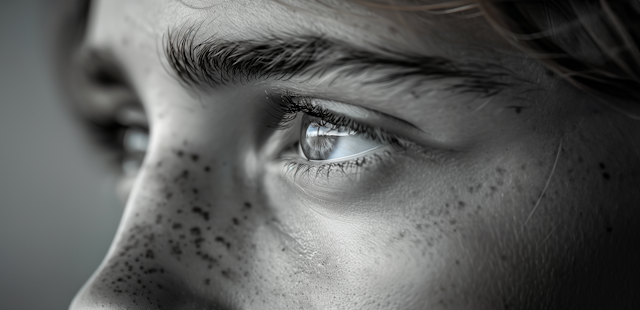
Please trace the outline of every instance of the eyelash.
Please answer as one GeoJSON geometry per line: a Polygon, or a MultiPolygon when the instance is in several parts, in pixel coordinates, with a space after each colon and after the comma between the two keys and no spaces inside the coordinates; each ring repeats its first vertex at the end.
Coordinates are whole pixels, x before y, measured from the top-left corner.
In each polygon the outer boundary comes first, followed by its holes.
{"type": "Polygon", "coordinates": [[[323,107],[312,104],[312,98],[287,92],[276,97],[268,95],[270,109],[273,122],[268,126],[280,130],[290,129],[299,113],[304,113],[310,116],[317,117],[323,121],[322,126],[335,127],[343,126],[355,131],[367,138],[390,146],[394,152],[387,150],[382,153],[374,153],[342,162],[318,163],[290,159],[285,165],[286,173],[294,171],[294,177],[299,174],[308,176],[314,173],[316,177],[325,171],[328,177],[332,171],[338,171],[345,175],[353,173],[357,175],[361,169],[374,162],[381,162],[390,159],[392,155],[401,154],[414,144],[398,136],[387,132],[379,128],[358,122],[345,116],[335,114],[323,107]]]}
{"type": "Polygon", "coordinates": [[[268,96],[271,108],[277,113],[270,113],[275,122],[268,127],[279,129],[287,129],[291,127],[299,113],[303,113],[320,119],[324,122],[319,125],[330,127],[334,126],[338,127],[343,126],[353,130],[369,139],[396,147],[403,148],[406,141],[396,135],[387,132],[379,128],[363,124],[345,116],[338,115],[322,107],[312,104],[312,98],[285,93],[275,100],[272,96],[268,96]]]}

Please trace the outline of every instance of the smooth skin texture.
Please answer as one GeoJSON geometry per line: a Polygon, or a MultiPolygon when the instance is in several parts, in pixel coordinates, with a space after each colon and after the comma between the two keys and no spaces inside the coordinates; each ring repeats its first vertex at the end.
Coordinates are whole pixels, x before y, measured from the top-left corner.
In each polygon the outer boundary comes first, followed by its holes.
{"type": "MultiPolygon", "coordinates": [[[[115,107],[134,97],[145,108],[152,134],[144,164],[137,175],[116,237],[104,262],[74,300],[70,309],[605,309],[638,309],[640,280],[639,223],[639,123],[607,108],[541,68],[536,62],[510,47],[480,18],[420,24],[407,14],[402,24],[395,13],[371,12],[341,3],[331,8],[304,1],[279,4],[272,1],[218,1],[207,9],[195,9],[173,0],[96,0],[93,5],[84,47],[106,54],[123,70],[131,92],[98,84],[83,88],[85,110],[115,107]],[[362,80],[376,72],[331,79],[300,76],[288,80],[266,79],[196,90],[179,82],[165,58],[163,49],[167,30],[200,24],[198,39],[210,37],[227,40],[254,39],[278,34],[322,36],[342,40],[368,51],[379,45],[397,52],[500,64],[526,80],[490,99],[445,90],[446,81],[426,82],[418,88],[362,84],[362,80]],[[386,128],[395,126],[389,115],[415,126],[406,136],[418,137],[414,148],[381,152],[362,167],[345,171],[297,173],[287,170],[291,162],[306,163],[296,152],[287,152],[298,137],[296,129],[280,131],[265,126],[266,91],[270,93],[286,90],[314,98],[331,98],[344,107],[353,105],[388,116],[376,118],[373,114],[352,115],[386,128]],[[422,32],[409,31],[418,24],[422,32]]],[[[206,8],[209,3],[187,3],[206,8]]]]}

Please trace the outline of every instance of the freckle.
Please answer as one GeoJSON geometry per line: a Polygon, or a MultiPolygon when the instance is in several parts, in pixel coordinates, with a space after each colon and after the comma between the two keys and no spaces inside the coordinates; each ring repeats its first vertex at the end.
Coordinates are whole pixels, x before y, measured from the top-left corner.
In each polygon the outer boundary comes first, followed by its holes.
{"type": "Polygon", "coordinates": [[[228,271],[227,270],[223,270],[222,272],[221,270],[221,275],[226,278],[229,279],[230,276],[228,271]]]}
{"type": "Polygon", "coordinates": [[[210,172],[210,167],[209,166],[205,166],[204,171],[206,172],[210,172]]]}
{"type": "Polygon", "coordinates": [[[199,193],[198,189],[195,189],[194,187],[193,192],[194,194],[198,194],[199,193]]]}
{"type": "Polygon", "coordinates": [[[172,192],[168,192],[165,194],[165,198],[168,200],[170,200],[172,198],[173,194],[172,192]]]}
{"type": "Polygon", "coordinates": [[[210,283],[210,279],[205,279],[204,283],[206,284],[204,285],[209,285],[210,283]]]}
{"type": "Polygon", "coordinates": [[[179,223],[174,223],[172,227],[174,229],[179,229],[183,226],[179,223]]]}
{"type": "Polygon", "coordinates": [[[244,203],[245,208],[250,209],[252,207],[251,203],[247,202],[244,203]]]}
{"type": "Polygon", "coordinates": [[[599,165],[600,169],[605,169],[605,164],[602,162],[600,162],[599,165]]]}
{"type": "Polygon", "coordinates": [[[218,235],[215,239],[215,241],[216,241],[225,245],[227,248],[228,250],[231,246],[232,245],[228,242],[226,242],[226,241],[223,237],[219,236],[218,235]]]}
{"type": "Polygon", "coordinates": [[[234,217],[233,219],[232,217],[232,220],[233,224],[237,226],[239,224],[239,220],[238,219],[234,217]]]}
{"type": "Polygon", "coordinates": [[[611,233],[613,229],[612,227],[607,227],[606,230],[608,233],[611,233]]]}
{"type": "Polygon", "coordinates": [[[190,231],[192,235],[197,236],[199,236],[201,233],[201,231],[199,227],[192,227],[190,231]]]}
{"type": "Polygon", "coordinates": [[[459,201],[458,204],[458,208],[462,209],[463,208],[466,206],[466,203],[462,201],[459,201]]]}
{"type": "Polygon", "coordinates": [[[181,214],[183,212],[182,209],[178,209],[176,212],[179,214],[181,214]]]}
{"type": "Polygon", "coordinates": [[[603,177],[605,180],[609,180],[610,179],[610,175],[607,173],[603,173],[603,177]]]}
{"type": "Polygon", "coordinates": [[[177,156],[179,157],[183,157],[184,154],[182,150],[178,150],[176,153],[177,156]]]}

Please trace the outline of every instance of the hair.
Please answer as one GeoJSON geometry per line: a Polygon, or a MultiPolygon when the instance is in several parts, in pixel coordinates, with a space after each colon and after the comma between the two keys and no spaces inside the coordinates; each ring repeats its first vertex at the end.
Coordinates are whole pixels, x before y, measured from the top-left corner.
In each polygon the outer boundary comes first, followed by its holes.
{"type": "Polygon", "coordinates": [[[640,1],[636,0],[451,0],[433,4],[425,4],[425,0],[403,1],[400,5],[394,0],[350,0],[355,3],[372,8],[437,15],[456,15],[464,17],[476,17],[483,16],[494,29],[511,44],[538,61],[576,87],[591,94],[605,104],[636,119],[640,119],[640,1]]]}

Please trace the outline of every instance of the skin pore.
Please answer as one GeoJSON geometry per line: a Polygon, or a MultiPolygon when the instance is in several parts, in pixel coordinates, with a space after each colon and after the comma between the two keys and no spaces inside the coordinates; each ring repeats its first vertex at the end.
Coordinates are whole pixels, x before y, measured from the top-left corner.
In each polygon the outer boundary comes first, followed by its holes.
{"type": "Polygon", "coordinates": [[[151,134],[144,161],[136,175],[118,232],[106,259],[72,303],[71,309],[616,309],[636,309],[640,303],[634,288],[640,287],[638,236],[638,150],[639,122],[603,107],[507,44],[482,18],[432,17],[432,24],[408,15],[399,20],[394,12],[372,11],[341,2],[327,6],[308,1],[252,1],[97,0],[92,3],[89,25],[79,56],[79,68],[99,54],[104,67],[117,68],[118,83],[77,74],[84,113],[106,115],[131,106],[142,106],[151,134]],[[272,38],[324,38],[368,55],[426,57],[440,57],[501,73],[493,77],[501,87],[495,96],[454,86],[469,80],[463,77],[427,78],[421,75],[392,75],[395,79],[372,82],[398,68],[373,64],[349,73],[340,68],[320,74],[298,73],[283,79],[276,76],[245,77],[241,71],[212,72],[232,77],[225,83],[195,86],[180,80],[176,63],[167,60],[167,46],[192,28],[194,42],[267,42],[272,38]],[[286,98],[306,102],[402,141],[399,145],[364,135],[356,137],[381,146],[367,153],[328,163],[306,160],[298,148],[303,110],[288,128],[272,127],[274,115],[284,117],[274,105],[286,98]]]}

